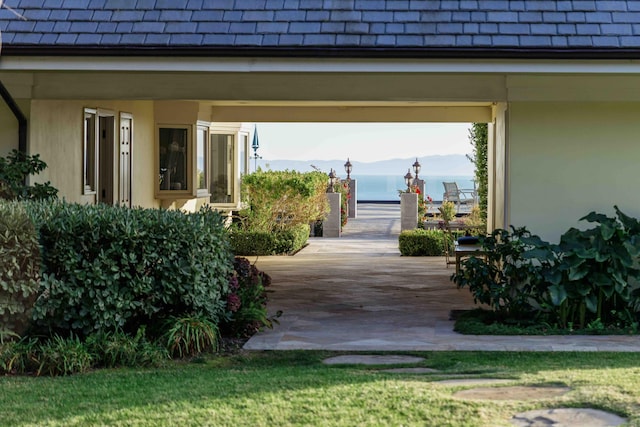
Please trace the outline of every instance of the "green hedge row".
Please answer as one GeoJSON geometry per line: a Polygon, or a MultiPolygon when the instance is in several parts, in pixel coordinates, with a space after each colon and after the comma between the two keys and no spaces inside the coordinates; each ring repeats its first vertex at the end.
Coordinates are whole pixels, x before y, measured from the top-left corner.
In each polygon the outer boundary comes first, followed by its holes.
{"type": "Polygon", "coordinates": [[[432,230],[417,229],[402,231],[399,236],[399,249],[402,256],[440,256],[444,255],[444,250],[443,231],[439,230],[432,230]]]}
{"type": "Polygon", "coordinates": [[[40,293],[35,305],[33,316],[38,327],[48,332],[85,334],[122,329],[133,333],[141,326],[155,327],[170,316],[202,315],[216,322],[225,315],[229,278],[233,271],[231,254],[227,234],[221,217],[218,213],[205,209],[193,214],[155,209],[131,209],[102,205],[88,206],[57,202],[48,204],[28,203],[27,209],[39,227],[43,255],[42,264],[43,272],[40,293]]]}
{"type": "Polygon", "coordinates": [[[235,255],[243,256],[288,254],[295,252],[302,248],[306,243],[309,237],[310,229],[309,224],[299,224],[280,231],[269,232],[253,231],[234,228],[230,235],[231,247],[235,255]]]}

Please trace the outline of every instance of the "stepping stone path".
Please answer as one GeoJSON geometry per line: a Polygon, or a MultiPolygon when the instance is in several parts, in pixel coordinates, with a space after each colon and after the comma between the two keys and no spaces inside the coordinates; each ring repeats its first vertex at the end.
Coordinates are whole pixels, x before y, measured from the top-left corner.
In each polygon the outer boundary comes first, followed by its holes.
{"type": "Polygon", "coordinates": [[[324,364],[332,365],[341,364],[351,364],[374,365],[385,365],[418,363],[424,360],[424,358],[411,356],[389,355],[345,355],[333,357],[323,360],[324,364]]]}
{"type": "MultiPolygon", "coordinates": [[[[618,426],[625,423],[626,419],[604,411],[587,408],[557,408],[530,411],[517,414],[512,418],[512,424],[518,427],[570,426],[583,427],[601,427],[618,426]]],[[[554,398],[565,394],[572,389],[565,387],[537,386],[506,386],[504,387],[480,387],[458,391],[453,395],[458,398],[469,399],[500,400],[525,400],[554,398]]],[[[422,362],[424,358],[411,356],[389,355],[343,355],[325,359],[322,363],[330,365],[348,364],[377,365],[410,364],[422,362]]],[[[433,383],[447,385],[464,385],[501,384],[515,381],[507,379],[474,378],[452,379],[437,381],[433,383]]],[[[380,372],[405,373],[412,373],[419,374],[441,372],[432,368],[414,367],[412,368],[397,368],[384,370],[380,372]]]]}
{"type": "Polygon", "coordinates": [[[413,367],[415,368],[397,368],[380,370],[379,372],[392,373],[398,373],[419,374],[428,374],[440,372],[441,371],[431,368],[413,367]]]}
{"type": "Polygon", "coordinates": [[[604,411],[587,408],[556,408],[558,409],[538,410],[530,411],[518,414],[512,419],[512,424],[519,427],[567,426],[592,427],[603,427],[618,426],[626,422],[626,419],[604,411]]]}
{"type": "Polygon", "coordinates": [[[525,400],[546,399],[561,396],[570,391],[570,388],[566,387],[532,386],[510,386],[506,387],[482,387],[458,391],[453,396],[460,398],[478,400],[525,400]]]}

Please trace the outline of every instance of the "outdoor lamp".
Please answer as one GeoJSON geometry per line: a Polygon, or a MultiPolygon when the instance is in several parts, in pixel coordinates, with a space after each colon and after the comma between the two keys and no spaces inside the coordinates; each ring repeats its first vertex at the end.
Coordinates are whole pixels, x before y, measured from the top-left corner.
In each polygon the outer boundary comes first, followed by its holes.
{"type": "Polygon", "coordinates": [[[412,164],[415,174],[415,179],[418,180],[418,175],[420,171],[421,167],[420,163],[418,162],[418,158],[416,158],[416,161],[412,164]]]}
{"type": "Polygon", "coordinates": [[[344,165],[345,170],[347,174],[347,180],[350,180],[350,174],[352,170],[352,165],[349,160],[349,157],[344,165]]]}
{"type": "Polygon", "coordinates": [[[412,180],[413,182],[413,177],[409,168],[408,171],[406,175],[404,176],[405,182],[407,186],[407,190],[410,191],[412,180]]]}
{"type": "Polygon", "coordinates": [[[333,193],[334,191],[334,186],[337,180],[337,177],[333,169],[331,169],[329,174],[328,174],[330,186],[329,192],[333,193]]]}

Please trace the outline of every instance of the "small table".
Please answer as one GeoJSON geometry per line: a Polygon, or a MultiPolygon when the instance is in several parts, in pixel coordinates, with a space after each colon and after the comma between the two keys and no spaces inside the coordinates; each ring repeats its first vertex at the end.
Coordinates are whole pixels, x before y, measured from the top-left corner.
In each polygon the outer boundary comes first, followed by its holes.
{"type": "Polygon", "coordinates": [[[467,258],[471,256],[479,256],[486,257],[486,253],[480,244],[465,245],[461,245],[455,242],[455,256],[456,274],[460,274],[460,263],[463,258],[467,258]]]}

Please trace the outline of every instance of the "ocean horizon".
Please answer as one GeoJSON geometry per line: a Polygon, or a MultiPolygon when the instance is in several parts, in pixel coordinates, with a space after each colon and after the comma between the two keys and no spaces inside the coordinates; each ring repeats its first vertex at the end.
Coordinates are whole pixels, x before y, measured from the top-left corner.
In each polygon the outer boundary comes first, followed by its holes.
{"type": "MultiPolygon", "coordinates": [[[[354,175],[351,177],[357,181],[357,198],[358,202],[367,201],[394,202],[400,202],[399,191],[406,189],[406,184],[402,175],[354,175]]],[[[442,201],[444,190],[443,182],[457,182],[459,189],[474,189],[473,176],[457,175],[450,176],[432,175],[428,175],[424,176],[420,175],[420,179],[425,180],[425,193],[435,201],[442,201]]]]}

